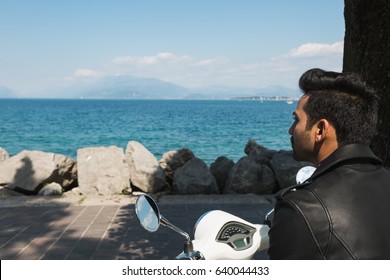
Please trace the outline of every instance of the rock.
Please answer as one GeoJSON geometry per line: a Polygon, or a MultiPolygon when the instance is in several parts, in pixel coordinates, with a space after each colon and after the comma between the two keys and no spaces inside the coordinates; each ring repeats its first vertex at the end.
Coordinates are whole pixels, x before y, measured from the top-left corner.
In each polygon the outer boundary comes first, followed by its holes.
{"type": "Polygon", "coordinates": [[[272,170],[267,164],[263,164],[257,160],[257,156],[247,156],[242,158],[235,164],[230,173],[228,179],[226,183],[226,187],[224,193],[242,193],[265,194],[273,194],[277,186],[276,180],[272,170]]]}
{"type": "Polygon", "coordinates": [[[9,153],[8,155],[7,151],[0,147],[0,162],[5,160],[9,158],[9,153]]]}
{"type": "Polygon", "coordinates": [[[129,169],[126,162],[123,148],[121,148],[114,146],[109,147],[93,147],[78,149],[77,153],[78,177],[80,192],[86,195],[92,194],[111,195],[120,194],[124,192],[131,192],[129,172],[129,169]]]}
{"type": "Polygon", "coordinates": [[[247,143],[244,149],[245,154],[249,155],[258,154],[262,154],[269,151],[269,149],[261,145],[256,143],[255,140],[251,139],[247,142],[247,143]]]}
{"type": "Polygon", "coordinates": [[[73,188],[69,191],[63,193],[63,195],[68,197],[72,196],[76,196],[81,197],[83,195],[80,189],[80,187],[77,187],[73,188]]]}
{"type": "Polygon", "coordinates": [[[158,161],[153,154],[148,151],[142,144],[136,141],[130,141],[127,146],[126,151],[126,160],[129,167],[130,176],[131,184],[141,190],[148,193],[155,193],[161,191],[167,184],[164,173],[158,161]]]}
{"type": "Polygon", "coordinates": [[[159,162],[163,170],[168,181],[168,183],[172,184],[173,180],[174,172],[179,168],[183,166],[190,160],[194,158],[195,158],[195,156],[191,150],[187,148],[182,148],[184,149],[170,151],[163,154],[163,155],[159,162]]]}
{"type": "Polygon", "coordinates": [[[49,184],[44,186],[38,193],[38,195],[45,196],[61,196],[63,192],[62,191],[62,186],[57,183],[51,183],[49,184]]]}
{"type": "Polygon", "coordinates": [[[77,182],[77,171],[76,162],[70,158],[62,155],[37,151],[27,151],[25,150],[14,156],[0,162],[0,185],[5,186],[12,189],[30,194],[35,194],[46,184],[54,182],[60,184],[64,190],[68,189],[73,183],[77,182]]]}
{"type": "Polygon", "coordinates": [[[220,192],[223,193],[227,179],[232,168],[233,168],[234,164],[233,160],[226,158],[228,157],[221,156],[223,157],[218,157],[215,162],[211,164],[210,169],[211,172],[215,178],[219,188],[220,192]]]}
{"type": "Polygon", "coordinates": [[[280,151],[273,154],[272,158],[269,163],[271,168],[274,172],[279,189],[280,189],[296,184],[296,175],[299,169],[303,167],[308,165],[313,166],[313,163],[307,162],[297,161],[293,159],[293,155],[292,151],[280,151]]]}
{"type": "Polygon", "coordinates": [[[177,169],[174,174],[172,187],[175,194],[213,194],[220,193],[215,179],[205,162],[195,157],[187,162],[183,167],[177,169]]]}

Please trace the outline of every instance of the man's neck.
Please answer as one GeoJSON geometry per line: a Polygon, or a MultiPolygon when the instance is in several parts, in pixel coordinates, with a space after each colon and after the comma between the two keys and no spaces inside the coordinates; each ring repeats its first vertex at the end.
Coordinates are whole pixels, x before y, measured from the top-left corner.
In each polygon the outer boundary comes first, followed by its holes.
{"type": "Polygon", "coordinates": [[[339,146],[337,142],[333,142],[332,144],[327,144],[323,145],[317,155],[317,165],[320,165],[321,163],[322,162],[332,154],[339,148],[339,146]]]}

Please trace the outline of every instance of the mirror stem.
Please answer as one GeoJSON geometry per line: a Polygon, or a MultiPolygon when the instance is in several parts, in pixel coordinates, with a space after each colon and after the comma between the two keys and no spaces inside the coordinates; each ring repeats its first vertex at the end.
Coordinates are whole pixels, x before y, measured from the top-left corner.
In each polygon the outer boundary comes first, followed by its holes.
{"type": "Polygon", "coordinates": [[[189,234],[185,232],[179,228],[169,222],[166,218],[161,215],[161,223],[169,228],[170,228],[180,234],[184,237],[186,238],[187,243],[191,243],[191,240],[189,234]]]}
{"type": "Polygon", "coordinates": [[[183,253],[184,252],[186,254],[192,254],[193,252],[193,246],[192,241],[186,241],[184,245],[183,253]]]}

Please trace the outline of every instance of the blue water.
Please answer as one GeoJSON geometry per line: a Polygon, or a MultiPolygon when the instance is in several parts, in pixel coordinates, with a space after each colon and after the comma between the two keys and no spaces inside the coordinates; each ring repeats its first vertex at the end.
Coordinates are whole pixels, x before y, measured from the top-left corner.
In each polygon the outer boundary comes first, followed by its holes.
{"type": "Polygon", "coordinates": [[[210,164],[219,156],[226,156],[236,161],[245,155],[244,149],[248,139],[253,139],[258,143],[272,149],[291,150],[287,131],[292,122],[292,113],[296,104],[290,105],[281,101],[266,101],[262,103],[258,101],[220,100],[216,101],[195,100],[65,100],[19,99],[0,99],[0,147],[4,148],[11,156],[23,150],[37,150],[62,154],[76,159],[77,149],[86,147],[115,145],[125,149],[128,142],[132,140],[139,141],[159,159],[165,152],[186,147],[192,150],[196,156],[210,164]]]}

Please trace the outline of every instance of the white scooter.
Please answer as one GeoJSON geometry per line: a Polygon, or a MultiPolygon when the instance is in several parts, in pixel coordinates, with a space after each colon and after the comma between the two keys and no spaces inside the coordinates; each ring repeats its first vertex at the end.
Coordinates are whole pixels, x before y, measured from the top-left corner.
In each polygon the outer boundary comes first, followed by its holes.
{"type": "MultiPolygon", "coordinates": [[[[269,245],[269,238],[268,236],[269,226],[265,224],[252,224],[236,216],[220,210],[215,210],[204,213],[197,221],[194,227],[194,238],[192,241],[189,234],[172,224],[161,214],[158,206],[151,196],[145,194],[138,196],[135,206],[136,214],[142,226],[147,230],[151,232],[155,232],[161,224],[174,230],[185,238],[184,248],[183,252],[176,257],[176,259],[201,260],[205,260],[251,259],[256,252],[268,249],[269,245]]],[[[312,175],[316,168],[307,166],[298,171],[296,179],[298,184],[303,182],[312,175]]],[[[265,216],[266,221],[273,211],[272,210],[265,216]]]]}

